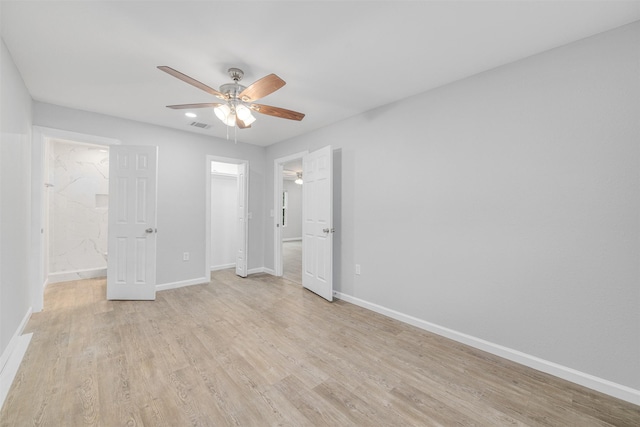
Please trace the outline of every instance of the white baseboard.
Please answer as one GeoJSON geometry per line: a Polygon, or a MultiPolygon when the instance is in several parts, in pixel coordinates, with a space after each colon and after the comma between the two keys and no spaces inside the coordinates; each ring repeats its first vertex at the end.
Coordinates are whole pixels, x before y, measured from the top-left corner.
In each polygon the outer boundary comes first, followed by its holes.
{"type": "Polygon", "coordinates": [[[334,292],[335,297],[342,300],[425,330],[470,346],[543,372],[634,404],[640,405],[640,391],[623,385],[619,384],[564,366],[506,347],[416,318],[406,314],[338,292],[334,292]]]}
{"type": "Polygon", "coordinates": [[[216,271],[231,268],[236,266],[236,264],[234,263],[228,263],[230,264],[225,264],[221,265],[213,266],[210,267],[210,271],[216,271]]]}
{"type": "Polygon", "coordinates": [[[0,409],[1,409],[26,351],[31,339],[32,334],[22,335],[24,329],[30,318],[32,311],[30,307],[7,346],[0,357],[0,409]]]}
{"type": "Polygon", "coordinates": [[[160,291],[179,288],[194,285],[205,284],[210,282],[210,278],[206,277],[200,277],[202,278],[191,279],[183,281],[168,283],[164,284],[156,285],[156,291],[160,291]]]}
{"type": "Polygon", "coordinates": [[[282,240],[283,242],[296,241],[301,241],[302,239],[302,237],[296,237],[292,238],[283,238],[282,240]]]}
{"type": "Polygon", "coordinates": [[[86,279],[97,278],[102,277],[106,277],[107,273],[107,268],[98,268],[96,269],[88,269],[82,270],[70,271],[51,273],[48,276],[47,283],[49,284],[63,282],[86,279]]]}

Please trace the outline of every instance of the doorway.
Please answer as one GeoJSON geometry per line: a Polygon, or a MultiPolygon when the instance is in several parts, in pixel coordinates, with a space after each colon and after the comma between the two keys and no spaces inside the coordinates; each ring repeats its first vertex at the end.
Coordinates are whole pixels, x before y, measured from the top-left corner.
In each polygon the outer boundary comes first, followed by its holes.
{"type": "Polygon", "coordinates": [[[283,164],[283,186],[282,197],[283,205],[281,214],[282,234],[282,247],[283,277],[301,285],[302,281],[302,200],[303,172],[302,159],[297,159],[283,164]]]}
{"type": "Polygon", "coordinates": [[[275,191],[274,210],[274,268],[276,276],[282,276],[296,283],[302,284],[302,259],[303,255],[302,234],[302,190],[304,183],[303,158],[307,151],[274,160],[275,179],[274,186],[275,191]]]}
{"type": "Polygon", "coordinates": [[[45,269],[48,283],[102,277],[107,276],[107,250],[109,187],[109,146],[50,137],[45,143],[44,182],[44,214],[45,218],[44,249],[45,269]]]}
{"type": "MultiPolygon", "coordinates": [[[[32,147],[31,153],[32,163],[32,191],[31,204],[32,208],[31,227],[32,232],[31,245],[31,251],[32,266],[29,279],[32,292],[32,307],[34,312],[42,311],[43,303],[44,289],[49,282],[49,253],[48,246],[51,240],[46,237],[49,232],[48,205],[50,201],[48,193],[55,187],[45,186],[46,183],[56,185],[49,180],[51,171],[48,165],[51,141],[58,140],[76,142],[80,141],[84,144],[100,149],[107,149],[111,146],[120,144],[119,140],[105,137],[39,126],[33,126],[32,147]]],[[[94,208],[96,202],[94,198],[94,208]]]]}
{"type": "Polygon", "coordinates": [[[210,235],[211,245],[210,270],[214,271],[229,268],[236,266],[237,237],[236,216],[236,208],[238,201],[238,190],[237,186],[238,176],[238,165],[213,161],[211,165],[211,231],[210,235]]]}
{"type": "Polygon", "coordinates": [[[247,257],[248,239],[248,161],[244,160],[207,156],[206,185],[206,265],[205,277],[210,277],[211,271],[230,268],[235,268],[236,274],[242,277],[246,277],[248,273],[248,261],[247,257]]]}

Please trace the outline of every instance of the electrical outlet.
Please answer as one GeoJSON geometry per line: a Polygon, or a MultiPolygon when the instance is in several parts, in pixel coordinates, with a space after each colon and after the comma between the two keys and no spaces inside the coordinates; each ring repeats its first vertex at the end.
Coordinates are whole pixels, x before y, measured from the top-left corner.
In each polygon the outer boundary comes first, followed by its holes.
{"type": "Polygon", "coordinates": [[[356,264],[355,267],[355,273],[356,275],[360,275],[361,273],[361,268],[360,264],[356,264]]]}
{"type": "Polygon", "coordinates": [[[190,256],[189,252],[184,252],[183,255],[183,261],[189,261],[190,256]]]}

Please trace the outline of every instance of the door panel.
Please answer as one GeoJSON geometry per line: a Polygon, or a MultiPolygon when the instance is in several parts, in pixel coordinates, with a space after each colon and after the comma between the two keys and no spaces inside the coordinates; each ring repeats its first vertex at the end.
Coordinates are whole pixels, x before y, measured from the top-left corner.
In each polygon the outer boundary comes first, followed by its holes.
{"type": "Polygon", "coordinates": [[[303,156],[304,183],[303,189],[303,286],[329,301],[333,300],[332,271],[333,220],[332,215],[332,154],[331,145],[303,156]]]}
{"type": "Polygon", "coordinates": [[[111,146],[110,153],[109,226],[107,280],[107,298],[111,300],[155,300],[156,280],[156,214],[157,146],[111,146]]]}

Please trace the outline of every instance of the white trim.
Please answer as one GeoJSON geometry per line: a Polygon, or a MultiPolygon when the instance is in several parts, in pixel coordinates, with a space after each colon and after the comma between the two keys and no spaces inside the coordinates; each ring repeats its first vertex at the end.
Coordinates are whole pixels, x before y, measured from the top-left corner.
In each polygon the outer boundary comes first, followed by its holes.
{"type": "Polygon", "coordinates": [[[292,238],[283,238],[282,241],[284,242],[297,241],[301,241],[302,239],[302,237],[296,237],[292,238]]]}
{"type": "Polygon", "coordinates": [[[39,129],[33,127],[31,143],[31,218],[30,222],[31,240],[29,267],[29,282],[32,289],[31,296],[31,306],[34,312],[38,312],[42,311],[44,303],[44,295],[39,285],[46,275],[45,270],[45,246],[44,242],[45,234],[45,202],[44,191],[45,152],[46,143],[45,138],[39,129]]]}
{"type": "Polygon", "coordinates": [[[9,358],[9,359],[0,373],[0,410],[2,407],[17,373],[31,340],[33,333],[28,334],[19,336],[16,342],[13,350],[9,358]]]}
{"type": "Polygon", "coordinates": [[[0,357],[0,409],[1,409],[23,358],[25,354],[33,334],[22,335],[32,313],[32,308],[30,306],[11,339],[0,357]]]}
{"type": "Polygon", "coordinates": [[[17,345],[19,338],[27,324],[29,320],[32,313],[32,309],[30,306],[14,334],[0,357],[0,373],[2,373],[6,364],[10,358],[12,353],[17,345]]]}
{"type": "Polygon", "coordinates": [[[211,172],[211,176],[214,177],[220,177],[233,179],[233,178],[237,179],[238,177],[238,173],[232,174],[234,173],[227,173],[215,172],[211,172]]]}
{"type": "Polygon", "coordinates": [[[234,263],[228,263],[230,264],[225,264],[221,265],[213,266],[210,267],[210,271],[215,271],[232,268],[235,268],[236,264],[234,263]]]}
{"type": "Polygon", "coordinates": [[[339,299],[436,334],[487,352],[537,370],[606,394],[640,406],[640,390],[635,389],[564,366],[506,347],[444,327],[414,317],[349,295],[334,291],[334,296],[339,299]]]}
{"type": "Polygon", "coordinates": [[[280,216],[278,213],[282,207],[280,195],[283,190],[283,165],[288,162],[294,160],[301,159],[308,154],[308,149],[297,153],[275,159],[274,162],[274,172],[273,215],[274,239],[274,262],[273,275],[278,276],[283,276],[282,239],[282,228],[280,222],[280,216]]]}
{"type": "Polygon", "coordinates": [[[50,273],[47,280],[47,284],[50,284],[64,282],[78,280],[107,277],[107,269],[105,266],[104,268],[88,269],[72,271],[66,271],[62,272],[50,273]]]}
{"type": "Polygon", "coordinates": [[[195,285],[206,284],[210,282],[210,278],[206,277],[202,277],[200,278],[192,279],[164,284],[156,285],[156,291],[160,291],[179,288],[195,285]]]}
{"type": "Polygon", "coordinates": [[[100,145],[117,145],[122,144],[120,140],[113,138],[105,137],[58,129],[34,125],[33,128],[39,132],[43,138],[63,139],[78,143],[84,143],[100,145]]]}

